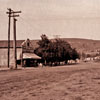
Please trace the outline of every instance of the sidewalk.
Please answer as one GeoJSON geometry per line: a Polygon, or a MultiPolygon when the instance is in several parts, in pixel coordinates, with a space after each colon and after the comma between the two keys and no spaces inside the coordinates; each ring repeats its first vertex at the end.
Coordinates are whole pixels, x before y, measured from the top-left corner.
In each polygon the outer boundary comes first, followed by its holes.
{"type": "Polygon", "coordinates": [[[0,71],[10,70],[10,68],[0,68],[0,71]]]}
{"type": "Polygon", "coordinates": [[[12,68],[10,67],[11,68],[5,67],[0,67],[0,71],[5,71],[12,70],[16,70],[25,69],[23,67],[19,67],[18,65],[17,69],[12,68]]]}

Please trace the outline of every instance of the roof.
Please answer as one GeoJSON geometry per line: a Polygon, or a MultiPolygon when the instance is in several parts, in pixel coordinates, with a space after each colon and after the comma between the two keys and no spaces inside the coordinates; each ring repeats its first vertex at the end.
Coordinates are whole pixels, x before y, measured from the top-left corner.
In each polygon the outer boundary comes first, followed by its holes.
{"type": "Polygon", "coordinates": [[[26,59],[32,59],[30,58],[35,59],[40,59],[42,58],[33,53],[23,53],[23,58],[26,59]]]}
{"type": "MultiPolygon", "coordinates": [[[[0,40],[0,48],[8,48],[8,41],[6,40],[0,40]]],[[[21,48],[21,44],[26,40],[17,40],[16,45],[17,48],[21,48]]],[[[37,42],[39,40],[30,40],[32,44],[34,47],[34,48],[38,47],[37,42]]],[[[13,45],[13,40],[11,40],[10,42],[10,46],[12,49],[13,45]]]]}
{"type": "MultiPolygon", "coordinates": [[[[6,40],[0,40],[0,48],[8,48],[8,41],[6,40]]],[[[21,47],[21,43],[25,40],[17,40],[16,45],[17,48],[20,48],[21,47]]],[[[11,49],[13,46],[13,41],[11,39],[10,44],[11,49]]]]}
{"type": "MultiPolygon", "coordinates": [[[[33,53],[23,53],[23,59],[40,59],[42,58],[33,53]]],[[[22,56],[18,55],[17,59],[21,59],[21,57],[22,56]]]]}

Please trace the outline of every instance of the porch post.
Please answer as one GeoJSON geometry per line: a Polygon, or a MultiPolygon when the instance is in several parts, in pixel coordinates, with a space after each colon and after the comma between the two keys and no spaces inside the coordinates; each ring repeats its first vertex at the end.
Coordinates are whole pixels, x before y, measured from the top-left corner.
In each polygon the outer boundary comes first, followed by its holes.
{"type": "Polygon", "coordinates": [[[21,59],[21,65],[23,68],[23,49],[22,47],[21,59]]]}

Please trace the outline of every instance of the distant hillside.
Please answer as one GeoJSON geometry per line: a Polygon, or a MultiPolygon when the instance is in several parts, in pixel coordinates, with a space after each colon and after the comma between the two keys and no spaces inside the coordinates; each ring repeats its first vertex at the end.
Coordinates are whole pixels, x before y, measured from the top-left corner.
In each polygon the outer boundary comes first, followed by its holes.
{"type": "MultiPolygon", "coordinates": [[[[86,39],[72,38],[61,38],[61,39],[70,43],[72,47],[77,49],[78,51],[83,52],[90,52],[98,50],[100,50],[100,40],[94,40],[86,39]]],[[[3,41],[5,40],[1,41],[0,42],[0,48],[7,48],[8,45],[7,40],[3,41]]],[[[37,43],[39,40],[31,40],[32,44],[34,47],[35,48],[38,46],[37,43]]],[[[20,48],[21,47],[21,43],[25,40],[18,40],[17,43],[17,47],[20,48]]],[[[11,47],[13,47],[13,41],[9,42],[11,43],[11,47]]]]}
{"type": "Polygon", "coordinates": [[[77,49],[78,51],[83,52],[91,52],[95,51],[100,50],[100,40],[97,40],[85,39],[71,38],[64,38],[62,39],[70,43],[72,47],[77,49]]]}

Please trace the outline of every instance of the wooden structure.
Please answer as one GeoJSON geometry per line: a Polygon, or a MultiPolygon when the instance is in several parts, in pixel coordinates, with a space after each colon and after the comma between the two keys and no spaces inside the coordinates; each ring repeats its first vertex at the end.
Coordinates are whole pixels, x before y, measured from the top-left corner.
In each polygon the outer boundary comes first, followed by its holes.
{"type": "Polygon", "coordinates": [[[30,40],[28,38],[27,40],[23,42],[21,46],[22,46],[21,60],[21,64],[23,68],[24,66],[27,67],[34,66],[38,66],[38,62],[40,61],[41,57],[40,57],[35,54],[34,53],[34,49],[33,45],[32,45],[30,40]]]}

